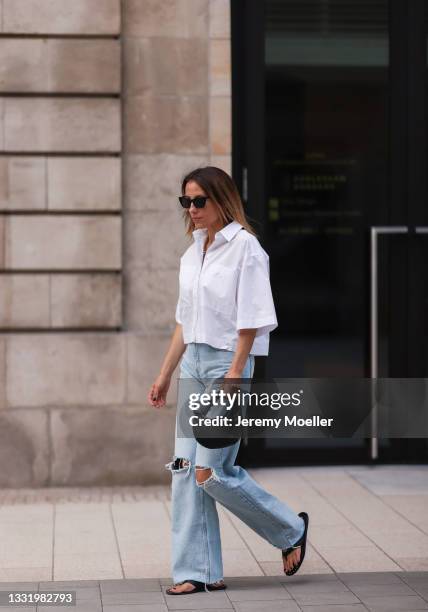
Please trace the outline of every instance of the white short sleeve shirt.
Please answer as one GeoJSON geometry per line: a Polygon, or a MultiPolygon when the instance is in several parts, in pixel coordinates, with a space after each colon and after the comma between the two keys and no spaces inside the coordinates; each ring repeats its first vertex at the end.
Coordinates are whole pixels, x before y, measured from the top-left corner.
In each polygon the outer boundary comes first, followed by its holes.
{"type": "Polygon", "coordinates": [[[268,355],[269,347],[269,333],[278,326],[269,277],[269,257],[255,236],[246,231],[238,222],[233,221],[215,234],[215,238],[203,259],[203,248],[207,234],[207,229],[198,229],[193,232],[194,241],[181,257],[179,277],[179,295],[175,316],[177,323],[182,325],[184,343],[198,342],[206,343],[216,348],[236,351],[239,329],[252,328],[257,330],[250,354],[257,355],[268,355]]]}

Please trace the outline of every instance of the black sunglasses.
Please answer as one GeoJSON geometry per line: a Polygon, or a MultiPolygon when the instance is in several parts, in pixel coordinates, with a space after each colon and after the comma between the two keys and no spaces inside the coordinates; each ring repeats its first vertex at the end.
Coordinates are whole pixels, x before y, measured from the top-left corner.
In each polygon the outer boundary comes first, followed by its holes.
{"type": "Polygon", "coordinates": [[[178,198],[182,207],[185,208],[189,208],[191,207],[191,203],[193,202],[195,207],[198,208],[202,208],[205,206],[206,202],[209,198],[208,196],[197,196],[192,199],[188,196],[179,196],[178,198]]]}

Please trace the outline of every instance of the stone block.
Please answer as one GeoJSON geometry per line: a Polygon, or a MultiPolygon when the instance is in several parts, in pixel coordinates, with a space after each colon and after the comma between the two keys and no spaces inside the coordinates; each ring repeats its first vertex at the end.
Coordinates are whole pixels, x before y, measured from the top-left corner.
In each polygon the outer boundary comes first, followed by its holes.
{"type": "Polygon", "coordinates": [[[124,0],[124,32],[127,36],[146,37],[208,38],[209,29],[209,0],[164,0],[160,2],[156,0],[124,0]]]}
{"type": "Polygon", "coordinates": [[[53,410],[51,418],[51,435],[53,448],[52,475],[52,485],[57,486],[71,484],[78,486],[150,485],[170,482],[170,473],[163,467],[170,459],[173,447],[175,420],[175,414],[168,410],[146,409],[139,407],[122,406],[118,409],[110,408],[85,410],[72,408],[53,410]]]}
{"type": "Polygon", "coordinates": [[[125,316],[127,329],[141,331],[149,335],[170,334],[175,327],[175,309],[178,297],[178,270],[151,270],[140,268],[127,270],[125,281],[125,316]]]}
{"type": "MultiPolygon", "coordinates": [[[[139,335],[135,333],[127,333],[127,360],[128,368],[127,375],[128,379],[127,390],[127,401],[130,403],[138,403],[151,407],[147,399],[150,388],[158,375],[164,358],[170,343],[171,335],[161,335],[155,336],[139,335]]],[[[175,409],[177,397],[177,379],[179,375],[179,366],[172,376],[171,383],[167,396],[167,406],[175,409]]]]}
{"type": "Polygon", "coordinates": [[[125,90],[128,95],[142,95],[148,93],[155,95],[207,95],[208,91],[208,47],[206,39],[187,39],[159,37],[160,38],[126,38],[124,44],[125,64],[125,90]]]}
{"type": "Polygon", "coordinates": [[[31,406],[110,405],[124,402],[126,386],[126,348],[125,339],[122,334],[90,333],[79,334],[75,332],[69,334],[65,333],[39,334],[19,334],[8,336],[6,391],[7,402],[10,407],[23,406],[31,406]]]}
{"type": "Polygon", "coordinates": [[[38,487],[47,485],[49,476],[50,447],[48,443],[48,413],[44,410],[2,410],[0,414],[0,488],[38,487]]]}
{"type": "Polygon", "coordinates": [[[230,11],[230,0],[210,0],[209,5],[210,11],[209,15],[210,23],[209,34],[211,38],[230,38],[230,18],[231,20],[230,11]]]}
{"type": "Polygon", "coordinates": [[[164,0],[160,2],[156,0],[124,0],[124,16],[123,31],[126,36],[146,37],[155,36],[174,36],[176,25],[176,0],[164,0]]]}
{"type": "Polygon", "coordinates": [[[4,115],[5,103],[4,98],[0,97],[0,150],[4,150],[4,126],[5,128],[4,115]]]}
{"type": "Polygon", "coordinates": [[[49,283],[49,276],[46,274],[4,274],[0,276],[0,328],[25,328],[50,327],[49,283]]]}
{"type": "Polygon", "coordinates": [[[66,40],[50,39],[48,47],[49,51],[48,62],[48,76],[47,91],[52,92],[120,93],[121,85],[121,79],[120,40],[66,40]]]}
{"type": "Polygon", "coordinates": [[[116,157],[102,157],[98,158],[88,157],[49,157],[48,162],[48,209],[53,210],[85,210],[89,211],[108,210],[120,210],[122,197],[121,190],[121,159],[116,157]]]}
{"type": "Polygon", "coordinates": [[[201,96],[157,96],[150,94],[139,96],[132,96],[125,101],[125,145],[128,153],[208,153],[208,124],[207,99],[201,96]]]}
{"type": "Polygon", "coordinates": [[[6,249],[5,244],[6,240],[5,233],[5,228],[6,220],[4,215],[0,215],[0,269],[3,269],[5,265],[5,251],[6,249]]]}
{"type": "Polygon", "coordinates": [[[120,33],[120,0],[73,0],[73,2],[66,2],[55,0],[3,0],[3,33],[24,34],[73,34],[88,35],[92,34],[103,35],[116,35],[120,33]]]}
{"type": "Polygon", "coordinates": [[[39,88],[42,92],[46,88],[47,76],[48,40],[39,39],[10,38],[0,38],[0,55],[2,58],[0,65],[0,92],[18,92],[37,91],[39,88]]]}
{"type": "Polygon", "coordinates": [[[212,96],[231,96],[231,58],[230,39],[222,39],[218,40],[210,40],[210,67],[209,71],[210,79],[210,92],[212,96]]]}
{"type": "Polygon", "coordinates": [[[210,105],[210,140],[212,153],[216,155],[223,155],[231,153],[231,101],[230,97],[223,97],[217,96],[211,98],[210,105]]]}
{"type": "Polygon", "coordinates": [[[101,328],[112,328],[121,326],[121,277],[117,274],[71,274],[63,275],[51,275],[51,321],[52,327],[101,328]]]}
{"type": "Polygon", "coordinates": [[[124,246],[125,250],[124,257],[128,267],[140,267],[153,270],[160,269],[178,269],[180,257],[192,242],[185,234],[185,226],[179,210],[165,211],[160,211],[154,212],[129,212],[126,216],[126,238],[124,246]],[[166,218],[168,218],[168,239],[166,239],[164,228],[166,218]]]}
{"type": "Polygon", "coordinates": [[[8,216],[6,227],[6,247],[5,264],[7,269],[71,270],[84,269],[100,270],[105,269],[121,269],[121,218],[117,216],[75,216],[69,215],[41,216],[27,215],[25,216],[8,216]]]}
{"type": "Polygon", "coordinates": [[[181,193],[181,181],[187,173],[196,168],[209,165],[209,160],[207,156],[165,154],[157,154],[131,155],[127,156],[124,171],[125,199],[124,206],[129,210],[166,211],[168,215],[174,210],[182,210],[177,198],[181,193]]]}
{"type": "Polygon", "coordinates": [[[118,99],[98,98],[53,98],[33,97],[29,98],[12,96],[4,99],[4,151],[59,152],[119,152],[121,147],[120,132],[121,128],[120,103],[118,99]]]}
{"type": "MultiPolygon", "coordinates": [[[[232,160],[231,155],[212,155],[210,161],[210,165],[212,165],[220,168],[226,172],[232,177],[232,160]]],[[[242,195],[242,190],[240,185],[238,185],[239,190],[242,195]]]]}
{"type": "Polygon", "coordinates": [[[31,157],[21,156],[17,157],[9,156],[0,156],[0,210],[43,210],[46,206],[46,160],[42,157],[31,157]]]}
{"type": "Polygon", "coordinates": [[[0,335],[0,411],[6,407],[6,338],[0,335]]]}
{"type": "Polygon", "coordinates": [[[0,55],[2,59],[0,66],[0,92],[19,92],[116,93],[120,91],[120,44],[118,40],[46,39],[18,38],[1,38],[0,43],[0,55]]]}

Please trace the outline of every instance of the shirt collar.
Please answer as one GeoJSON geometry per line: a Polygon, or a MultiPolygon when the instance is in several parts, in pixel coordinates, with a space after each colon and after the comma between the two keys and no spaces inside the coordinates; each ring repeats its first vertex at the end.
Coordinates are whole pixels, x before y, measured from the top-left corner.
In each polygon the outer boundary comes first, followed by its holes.
{"type": "MultiPolygon", "coordinates": [[[[227,241],[231,241],[237,233],[243,226],[236,221],[232,221],[220,230],[216,234],[220,233],[227,241]]],[[[192,233],[195,240],[200,240],[206,237],[208,229],[204,228],[196,229],[192,233]]]]}

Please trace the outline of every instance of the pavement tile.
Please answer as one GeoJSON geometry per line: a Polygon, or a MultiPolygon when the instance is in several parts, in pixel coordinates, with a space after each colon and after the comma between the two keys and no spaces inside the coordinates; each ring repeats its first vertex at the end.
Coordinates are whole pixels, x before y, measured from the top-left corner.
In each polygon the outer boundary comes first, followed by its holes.
{"type": "Polygon", "coordinates": [[[408,494],[404,495],[397,495],[393,496],[386,495],[382,495],[382,499],[391,507],[401,514],[406,515],[408,511],[411,507],[411,514],[412,522],[422,529],[427,531],[428,525],[428,518],[426,510],[427,502],[427,495],[415,495],[408,494]]]}
{"type": "Polygon", "coordinates": [[[96,577],[100,579],[110,579],[119,578],[122,574],[120,559],[117,554],[111,555],[99,552],[84,555],[78,554],[59,554],[55,555],[55,574],[62,580],[68,580],[82,579],[86,577],[93,579],[96,577]]]}
{"type": "Polygon", "coordinates": [[[38,590],[38,582],[9,582],[3,581],[5,582],[0,582],[0,591],[11,590],[30,590],[34,591],[38,590]]]}
{"type": "Polygon", "coordinates": [[[335,593],[351,592],[346,585],[339,581],[328,581],[324,582],[316,581],[312,583],[309,582],[307,583],[288,585],[286,587],[289,592],[294,598],[301,594],[335,593]]]}
{"type": "Polygon", "coordinates": [[[319,549],[320,553],[336,572],[361,572],[368,569],[370,571],[395,571],[401,569],[398,565],[386,555],[378,548],[371,546],[372,547],[347,548],[323,547],[319,549]]]}
{"type": "Polygon", "coordinates": [[[354,594],[349,591],[343,591],[345,592],[323,593],[303,593],[295,594],[294,597],[297,602],[300,606],[307,605],[319,605],[323,604],[325,605],[346,604],[361,603],[359,599],[354,594]]]}
{"type": "Polygon", "coordinates": [[[76,600],[79,601],[98,599],[100,599],[100,591],[99,587],[85,587],[83,588],[68,588],[67,590],[75,591],[76,595],[76,600]]]}
{"type": "Polygon", "coordinates": [[[52,566],[34,567],[28,567],[24,566],[14,567],[0,567],[0,581],[5,582],[18,581],[27,582],[31,581],[48,580],[52,575],[52,566]]]}
{"type": "Polygon", "coordinates": [[[234,603],[235,612],[300,612],[300,607],[292,600],[285,600],[279,601],[262,602],[264,601],[252,601],[238,602],[234,603]]]}
{"type": "Polygon", "coordinates": [[[367,584],[355,583],[350,585],[350,589],[362,600],[366,597],[389,596],[401,595],[399,596],[408,595],[414,595],[416,594],[414,590],[404,583],[400,584],[396,583],[390,584],[367,584]]]}
{"type": "Polygon", "coordinates": [[[30,606],[22,607],[18,607],[14,606],[10,607],[5,607],[1,606],[0,608],[1,612],[36,612],[36,607],[28,607],[30,606]]]}
{"type": "Polygon", "coordinates": [[[253,585],[258,584],[264,585],[269,584],[274,585],[278,583],[278,578],[276,577],[264,575],[260,575],[258,576],[225,576],[225,582],[227,579],[228,585],[229,583],[238,584],[249,584],[253,585]]]}
{"type": "Polygon", "coordinates": [[[427,557],[423,558],[419,557],[408,557],[404,558],[402,557],[397,557],[396,561],[404,570],[408,570],[409,572],[414,571],[423,571],[428,572],[428,551],[427,553],[427,557]]]}
{"type": "Polygon", "coordinates": [[[70,591],[75,593],[76,601],[95,600],[100,600],[100,590],[98,586],[90,587],[78,587],[71,585],[64,585],[60,587],[56,587],[44,588],[40,587],[39,591],[52,592],[70,592],[70,591]]]}
{"type": "Polygon", "coordinates": [[[373,539],[377,546],[389,555],[393,557],[397,555],[398,551],[401,558],[419,558],[426,559],[428,556],[428,536],[415,529],[413,533],[395,533],[379,534],[373,535],[373,539]]]}
{"type": "Polygon", "coordinates": [[[415,593],[422,597],[426,600],[428,601],[428,587],[425,583],[421,583],[423,586],[416,584],[411,585],[415,593]]]}
{"type": "Polygon", "coordinates": [[[407,469],[397,470],[395,466],[380,470],[374,470],[370,472],[362,472],[358,470],[352,470],[352,476],[373,493],[377,495],[394,495],[406,493],[407,494],[424,494],[428,493],[428,478],[427,471],[411,467],[407,469]]]}
{"type": "Polygon", "coordinates": [[[281,584],[275,585],[257,585],[249,587],[250,586],[240,587],[232,584],[228,586],[227,593],[228,598],[233,602],[240,601],[244,601],[261,600],[266,601],[291,599],[291,596],[281,584]]]}
{"type": "Polygon", "coordinates": [[[363,599],[364,605],[372,612],[403,612],[413,610],[428,610],[428,603],[424,601],[421,597],[415,596],[386,596],[384,597],[367,597],[363,599]]]}
{"type": "Polygon", "coordinates": [[[103,605],[103,612],[168,612],[167,606],[163,604],[134,605],[130,604],[122,604],[124,605],[116,604],[109,605],[103,605]]]}
{"type": "MultiPolygon", "coordinates": [[[[140,551],[131,558],[129,554],[126,559],[122,557],[123,574],[129,579],[137,579],[143,577],[147,579],[158,579],[159,575],[164,575],[168,570],[170,566],[170,562],[161,562],[153,561],[150,559],[152,547],[148,545],[147,552],[143,558],[140,551]]],[[[120,574],[116,574],[116,576],[111,576],[108,578],[114,578],[120,576],[122,572],[120,574]]]]}
{"type": "Polygon", "coordinates": [[[362,572],[346,573],[338,572],[337,577],[346,584],[353,584],[357,583],[368,584],[401,584],[402,581],[398,572],[393,573],[391,572],[362,572]]]}
{"type": "MultiPolygon", "coordinates": [[[[247,549],[228,549],[223,556],[223,560],[224,574],[227,575],[240,575],[239,574],[251,576],[257,576],[262,573],[256,555],[254,555],[247,549]]],[[[280,554],[276,563],[277,567],[281,568],[281,557],[280,554]]],[[[250,543],[248,548],[251,548],[250,543]]]]}
{"type": "Polygon", "coordinates": [[[352,604],[348,605],[332,605],[308,606],[304,606],[300,609],[304,612],[358,612],[362,611],[367,612],[367,608],[362,604],[352,604]]]}
{"type": "Polygon", "coordinates": [[[64,612],[68,611],[77,612],[102,612],[101,602],[91,601],[84,601],[82,602],[76,602],[76,606],[54,606],[50,605],[37,607],[37,612],[64,612]]]}
{"type": "Polygon", "coordinates": [[[40,590],[50,590],[57,589],[65,587],[70,589],[79,588],[98,587],[100,581],[96,580],[72,580],[68,581],[44,581],[39,583],[40,590]]]}
{"type": "Polygon", "coordinates": [[[329,581],[337,582],[339,581],[337,575],[332,572],[327,574],[322,574],[308,575],[302,574],[300,569],[298,575],[289,576],[283,575],[275,579],[285,583],[287,587],[289,583],[290,584],[312,584],[315,582],[331,582],[329,581]]]}
{"type": "MultiPolygon", "coordinates": [[[[101,594],[112,593],[142,591],[161,591],[160,579],[118,579],[116,580],[104,580],[100,581],[101,594]]],[[[166,577],[165,581],[170,581],[166,577]]]]}
{"type": "Polygon", "coordinates": [[[137,592],[117,592],[103,593],[102,600],[103,605],[116,603],[123,604],[139,604],[164,603],[164,597],[161,591],[141,591],[137,592]]]}
{"type": "Polygon", "coordinates": [[[428,571],[407,571],[403,572],[396,572],[401,578],[407,581],[414,580],[423,580],[428,581],[428,571]]]}
{"type": "Polygon", "coordinates": [[[329,547],[343,547],[345,542],[347,547],[363,547],[371,545],[371,541],[355,527],[349,524],[350,525],[338,525],[326,527],[324,526],[312,526],[310,533],[310,541],[316,548],[324,546],[329,547]]]}

